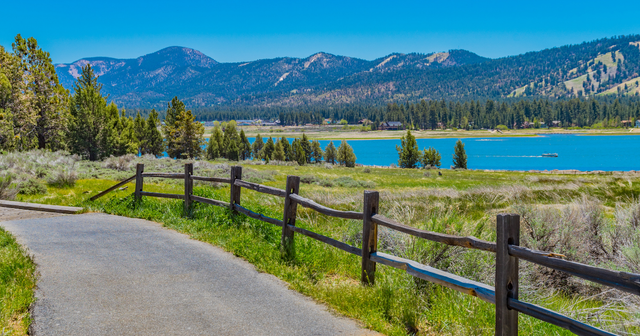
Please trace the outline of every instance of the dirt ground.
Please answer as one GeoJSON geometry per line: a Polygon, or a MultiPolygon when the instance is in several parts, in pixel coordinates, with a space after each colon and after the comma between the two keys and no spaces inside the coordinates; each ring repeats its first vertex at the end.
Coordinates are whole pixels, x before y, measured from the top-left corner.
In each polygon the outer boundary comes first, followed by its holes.
{"type": "Polygon", "coordinates": [[[14,209],[12,208],[0,207],[0,222],[5,221],[20,220],[24,219],[45,218],[61,216],[64,216],[64,214],[55,213],[29,210],[14,209]]]}

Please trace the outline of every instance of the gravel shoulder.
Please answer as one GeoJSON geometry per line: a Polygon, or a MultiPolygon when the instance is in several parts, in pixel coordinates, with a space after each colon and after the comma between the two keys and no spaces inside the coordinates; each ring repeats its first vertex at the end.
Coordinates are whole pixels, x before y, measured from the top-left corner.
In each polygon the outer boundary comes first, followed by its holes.
{"type": "Polygon", "coordinates": [[[0,225],[12,233],[20,243],[28,248],[38,266],[39,276],[31,335],[271,335],[372,335],[376,333],[360,328],[355,321],[335,315],[319,304],[288,288],[286,284],[273,276],[257,272],[252,265],[218,248],[165,228],[155,222],[103,214],[89,214],[62,216],[48,213],[40,214],[17,213],[11,214],[0,208],[0,225]]]}

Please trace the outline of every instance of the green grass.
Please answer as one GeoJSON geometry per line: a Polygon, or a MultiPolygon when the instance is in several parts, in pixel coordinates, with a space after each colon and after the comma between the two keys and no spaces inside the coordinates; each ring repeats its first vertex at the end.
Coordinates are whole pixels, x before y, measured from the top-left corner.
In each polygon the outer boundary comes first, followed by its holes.
{"type": "MultiPolygon", "coordinates": [[[[255,265],[258,270],[272,274],[289,283],[292,288],[326,304],[342,314],[360,320],[365,326],[389,335],[417,334],[422,335],[492,335],[494,331],[494,306],[472,297],[409,276],[403,271],[378,264],[375,286],[360,286],[360,258],[304,236],[295,235],[295,258],[285,261],[279,256],[281,229],[268,223],[233,215],[226,209],[195,203],[191,219],[183,216],[182,201],[146,198],[136,205],[131,196],[133,184],[126,191],[117,191],[94,202],[85,201],[92,195],[114,184],[112,180],[82,179],[72,188],[49,188],[49,195],[20,195],[21,200],[54,204],[83,206],[88,210],[152,220],[197,239],[223,248],[255,265]]],[[[510,172],[444,171],[441,177],[433,170],[428,177],[420,170],[369,168],[339,168],[327,169],[322,166],[292,166],[246,165],[244,171],[251,169],[270,178],[262,183],[283,189],[287,175],[312,175],[329,181],[347,177],[374,185],[381,193],[380,212],[388,217],[419,228],[459,235],[472,235],[495,242],[494,220],[496,212],[513,211],[513,206],[530,205],[553,207],[564,206],[586,195],[597,199],[606,210],[606,218],[613,218],[613,209],[622,202],[629,202],[640,197],[640,180],[635,176],[568,175],[564,176],[510,172]]],[[[412,259],[474,280],[493,284],[494,256],[488,253],[459,248],[453,248],[380,229],[380,251],[412,259]]],[[[523,270],[521,298],[566,313],[600,327],[598,319],[620,321],[633,325],[640,317],[621,309],[597,310],[606,303],[597,299],[587,299],[578,293],[564,293],[554,290],[528,289],[539,284],[528,279],[529,267],[523,270]]],[[[296,225],[357,246],[361,245],[361,221],[326,218],[311,210],[299,207],[296,225]]],[[[344,210],[361,210],[363,187],[325,187],[318,183],[305,184],[300,186],[300,194],[333,208],[344,210]]],[[[242,189],[242,205],[254,211],[275,218],[282,218],[283,199],[242,189]]],[[[527,335],[571,335],[570,332],[520,314],[520,333],[527,335]]],[[[228,186],[218,187],[197,183],[193,191],[197,195],[227,201],[229,197],[228,186]]],[[[169,183],[157,180],[145,180],[145,191],[180,193],[184,190],[179,180],[169,183]]],[[[626,329],[638,332],[637,325],[626,329]]]]}
{"type": "Polygon", "coordinates": [[[0,317],[1,321],[2,335],[26,335],[31,319],[29,312],[29,307],[34,301],[34,292],[36,280],[35,271],[35,265],[24,249],[20,246],[10,234],[0,227],[0,317]]]}

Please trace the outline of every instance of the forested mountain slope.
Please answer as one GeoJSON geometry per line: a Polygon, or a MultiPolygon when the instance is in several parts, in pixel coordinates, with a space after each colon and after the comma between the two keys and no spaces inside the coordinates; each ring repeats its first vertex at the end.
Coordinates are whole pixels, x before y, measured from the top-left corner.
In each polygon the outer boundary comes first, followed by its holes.
{"type": "Polygon", "coordinates": [[[284,106],[324,106],[350,104],[366,104],[379,105],[391,102],[441,99],[456,100],[534,96],[557,98],[607,94],[636,95],[640,90],[637,82],[640,72],[640,34],[603,39],[497,59],[488,59],[464,50],[427,54],[393,54],[371,61],[319,52],[306,58],[278,58],[239,63],[220,63],[193,49],[178,47],[171,47],[136,59],[88,58],[69,64],[57,64],[56,68],[62,84],[69,90],[82,65],[92,64],[111,100],[126,108],[164,108],[172,96],[178,96],[192,107],[230,106],[261,107],[284,106]]]}

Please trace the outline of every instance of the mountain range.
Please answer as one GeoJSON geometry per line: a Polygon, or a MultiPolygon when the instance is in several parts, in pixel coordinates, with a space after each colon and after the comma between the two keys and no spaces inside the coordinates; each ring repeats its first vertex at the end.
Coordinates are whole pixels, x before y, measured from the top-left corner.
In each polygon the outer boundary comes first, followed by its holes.
{"type": "Polygon", "coordinates": [[[380,104],[428,99],[466,100],[473,99],[519,97],[525,96],[557,98],[605,94],[638,95],[640,91],[640,34],[603,39],[496,59],[485,58],[466,50],[453,50],[428,54],[412,53],[407,54],[395,53],[372,61],[320,52],[305,58],[286,57],[234,63],[220,63],[196,50],[183,47],[171,47],[134,59],[119,59],[103,57],[85,58],[69,64],[56,64],[56,70],[61,84],[71,90],[84,65],[90,64],[103,86],[103,93],[120,106],[128,108],[162,108],[176,95],[190,107],[241,106],[256,107],[361,104],[380,104]]]}

